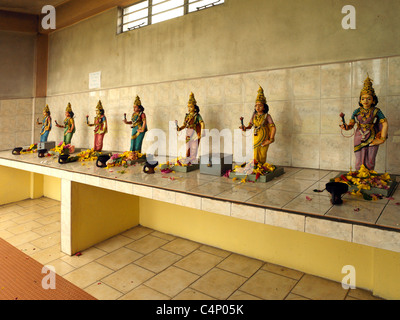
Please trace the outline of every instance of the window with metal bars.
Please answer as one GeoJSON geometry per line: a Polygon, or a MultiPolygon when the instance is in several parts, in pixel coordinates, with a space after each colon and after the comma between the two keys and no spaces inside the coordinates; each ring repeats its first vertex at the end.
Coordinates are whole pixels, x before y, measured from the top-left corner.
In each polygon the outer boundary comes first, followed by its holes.
{"type": "Polygon", "coordinates": [[[143,27],[149,25],[175,18],[193,12],[201,10],[218,5],[223,4],[225,0],[146,0],[120,9],[120,14],[118,26],[118,33],[125,32],[143,27]]]}

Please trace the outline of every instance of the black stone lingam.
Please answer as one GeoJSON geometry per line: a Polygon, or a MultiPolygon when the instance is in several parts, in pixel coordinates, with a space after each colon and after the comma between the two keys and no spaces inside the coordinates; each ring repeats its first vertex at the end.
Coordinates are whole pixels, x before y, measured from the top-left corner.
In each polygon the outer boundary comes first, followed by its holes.
{"type": "Polygon", "coordinates": [[[107,165],[107,161],[112,157],[108,154],[103,154],[99,155],[96,161],[96,166],[102,168],[106,167],[107,165]]]}
{"type": "Polygon", "coordinates": [[[344,183],[338,182],[330,182],[326,184],[326,190],[332,195],[331,202],[333,205],[341,204],[343,203],[342,196],[342,195],[348,191],[348,185],[344,183]]]}

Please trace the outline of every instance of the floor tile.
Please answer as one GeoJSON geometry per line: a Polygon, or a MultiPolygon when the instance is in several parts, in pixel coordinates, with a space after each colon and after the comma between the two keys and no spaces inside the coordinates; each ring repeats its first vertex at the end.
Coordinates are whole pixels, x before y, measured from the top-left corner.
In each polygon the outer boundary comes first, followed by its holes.
{"type": "Polygon", "coordinates": [[[191,288],[187,288],[173,298],[172,300],[215,300],[215,299],[202,293],[191,288]]]}
{"type": "Polygon", "coordinates": [[[287,300],[310,300],[310,299],[303,297],[302,296],[291,293],[289,293],[289,295],[284,299],[287,300]]]}
{"type": "Polygon", "coordinates": [[[203,275],[211,269],[215,267],[223,258],[198,250],[196,250],[185,257],[173,265],[185,270],[189,271],[198,275],[203,275]]]}
{"type": "Polygon", "coordinates": [[[126,248],[128,248],[143,254],[147,254],[162,246],[168,242],[168,241],[164,240],[160,238],[149,235],[147,235],[135,241],[128,245],[126,245],[126,248]]]}
{"type": "Polygon", "coordinates": [[[190,286],[192,288],[205,294],[220,300],[225,300],[247,280],[247,278],[238,275],[218,268],[214,268],[190,286]]]}
{"type": "Polygon", "coordinates": [[[32,244],[38,248],[43,249],[44,249],[57,244],[60,244],[61,238],[60,231],[59,231],[44,236],[38,239],[31,241],[32,244]]]}
{"type": "Polygon", "coordinates": [[[9,238],[7,238],[7,242],[14,246],[18,246],[31,241],[37,239],[41,237],[40,235],[36,233],[31,231],[28,231],[17,235],[15,235],[9,238]]]}
{"type": "Polygon", "coordinates": [[[240,288],[240,290],[260,298],[268,300],[281,300],[285,298],[290,292],[297,282],[296,280],[289,278],[276,274],[262,270],[260,270],[243,285],[240,288]]]}
{"type": "Polygon", "coordinates": [[[107,253],[94,247],[85,250],[81,252],[81,255],[75,255],[71,256],[67,255],[61,258],[62,260],[75,267],[76,268],[78,268],[95,260],[107,254],[107,253]]]}
{"type": "Polygon", "coordinates": [[[300,280],[294,288],[293,287],[292,293],[314,300],[343,300],[347,294],[347,290],[343,289],[340,283],[335,282],[318,277],[306,274],[300,280]]]}
{"type": "Polygon", "coordinates": [[[174,240],[175,238],[176,240],[176,237],[172,235],[157,231],[155,231],[150,234],[153,236],[158,237],[165,240],[170,241],[174,240]]]}
{"type": "Polygon", "coordinates": [[[9,238],[14,237],[12,236],[16,236],[14,234],[6,230],[0,230],[0,237],[6,240],[9,238]]]}
{"type": "Polygon", "coordinates": [[[4,230],[11,227],[12,227],[19,225],[11,220],[6,220],[2,221],[1,219],[2,217],[0,213],[0,230],[4,230]]]}
{"type": "Polygon", "coordinates": [[[94,297],[99,300],[116,300],[122,296],[124,294],[120,292],[100,281],[98,281],[89,286],[85,288],[85,291],[90,294],[94,297]]]}
{"type": "Polygon", "coordinates": [[[55,222],[59,222],[60,220],[60,212],[56,212],[58,213],[53,213],[43,217],[35,220],[37,222],[43,225],[49,224],[55,222]]]}
{"type": "Polygon", "coordinates": [[[127,293],[147,280],[153,277],[155,273],[145,269],[133,264],[130,264],[104,278],[101,279],[104,283],[115,289],[124,293],[127,293]]]}
{"type": "Polygon", "coordinates": [[[5,221],[10,221],[16,224],[18,224],[17,222],[13,221],[16,218],[22,217],[17,213],[15,212],[8,212],[6,213],[0,213],[0,223],[7,222],[5,221]]]}
{"type": "Polygon", "coordinates": [[[135,264],[140,266],[153,272],[158,273],[162,271],[181,259],[183,257],[177,254],[161,249],[157,249],[152,252],[146,255],[142,258],[135,261],[135,264]]]}
{"type": "Polygon", "coordinates": [[[213,247],[206,245],[200,245],[202,246],[198,249],[215,255],[216,255],[220,257],[224,258],[230,255],[231,254],[230,252],[219,248],[213,247]]]}
{"type": "Polygon", "coordinates": [[[171,252],[173,252],[182,256],[185,256],[191,252],[197,249],[201,244],[188,240],[180,238],[178,238],[161,247],[163,248],[161,249],[167,250],[171,252]]]}
{"type": "Polygon", "coordinates": [[[113,270],[117,270],[133,262],[138,259],[140,259],[143,255],[127,248],[120,248],[116,250],[115,250],[110,253],[99,258],[95,261],[113,270]]]}
{"type": "Polygon", "coordinates": [[[20,250],[29,256],[31,256],[41,250],[39,248],[31,243],[29,242],[22,244],[18,246],[15,247],[20,250]]]}
{"type": "Polygon", "coordinates": [[[58,213],[59,215],[60,211],[60,207],[56,206],[51,206],[53,207],[44,208],[36,211],[39,213],[43,216],[48,217],[46,216],[52,215],[58,213]]]}
{"type": "Polygon", "coordinates": [[[139,226],[134,228],[133,228],[126,231],[122,233],[122,235],[130,238],[136,240],[141,238],[153,232],[153,230],[145,227],[139,226]]]}
{"type": "Polygon", "coordinates": [[[373,296],[371,292],[361,289],[357,288],[355,289],[350,289],[348,293],[348,297],[351,297],[360,300],[381,300],[380,298],[373,296]]]}
{"type": "Polygon", "coordinates": [[[92,262],[72,271],[64,276],[64,278],[81,288],[84,288],[96,282],[113,272],[112,270],[96,262],[92,262]]]}
{"type": "MultiPolygon", "coordinates": [[[[13,227],[8,228],[7,231],[8,231],[16,235],[19,234],[24,233],[28,231],[32,231],[32,229],[40,227],[42,227],[42,225],[34,221],[30,221],[30,220],[28,221],[13,227]]],[[[19,222],[13,221],[17,223],[19,222]]]]}
{"type": "Polygon", "coordinates": [[[47,224],[43,226],[36,228],[32,229],[33,232],[37,233],[42,236],[48,235],[52,233],[56,232],[60,230],[60,222],[52,222],[54,223],[47,224]]]}
{"type": "Polygon", "coordinates": [[[72,266],[60,259],[55,259],[57,260],[53,260],[50,262],[46,264],[54,267],[55,271],[58,275],[63,276],[68,273],[76,269],[72,266]]]}
{"type": "Polygon", "coordinates": [[[50,247],[40,250],[37,252],[31,255],[31,257],[44,265],[45,265],[52,261],[65,256],[65,254],[60,250],[60,246],[61,245],[57,244],[50,247]]]}
{"type": "Polygon", "coordinates": [[[140,285],[126,294],[122,296],[119,300],[170,300],[170,297],[150,288],[143,285],[140,285]]]}
{"type": "Polygon", "coordinates": [[[262,300],[262,299],[239,290],[238,290],[234,292],[227,300],[262,300]]]}
{"type": "Polygon", "coordinates": [[[189,286],[200,277],[194,274],[172,266],[158,274],[151,279],[146,282],[145,281],[145,285],[172,298],[189,286]]]}
{"type": "Polygon", "coordinates": [[[265,263],[262,267],[261,269],[267,271],[281,275],[295,280],[299,280],[304,274],[304,273],[293,269],[270,263],[265,263]]]}
{"type": "Polygon", "coordinates": [[[35,206],[26,207],[19,209],[18,210],[19,215],[24,216],[28,216],[25,218],[29,218],[32,216],[42,216],[40,213],[41,209],[42,211],[43,209],[44,208],[37,205],[33,205],[35,206]]]}
{"type": "Polygon", "coordinates": [[[261,261],[236,254],[232,254],[227,258],[220,263],[217,267],[221,269],[235,273],[244,277],[249,277],[253,275],[263,264],[261,261]]]}
{"type": "Polygon", "coordinates": [[[117,235],[107,240],[103,241],[100,243],[95,245],[95,247],[102,250],[107,252],[111,252],[124,246],[133,242],[134,240],[130,238],[121,235],[117,235]]]}

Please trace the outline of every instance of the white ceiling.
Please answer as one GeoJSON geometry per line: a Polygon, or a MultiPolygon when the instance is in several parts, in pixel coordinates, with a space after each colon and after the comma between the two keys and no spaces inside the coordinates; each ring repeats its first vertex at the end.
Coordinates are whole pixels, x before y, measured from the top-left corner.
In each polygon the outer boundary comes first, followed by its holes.
{"type": "Polygon", "coordinates": [[[0,10],[34,14],[38,15],[41,14],[42,7],[46,5],[51,5],[55,7],[60,4],[69,1],[67,0],[0,0],[0,10]]]}

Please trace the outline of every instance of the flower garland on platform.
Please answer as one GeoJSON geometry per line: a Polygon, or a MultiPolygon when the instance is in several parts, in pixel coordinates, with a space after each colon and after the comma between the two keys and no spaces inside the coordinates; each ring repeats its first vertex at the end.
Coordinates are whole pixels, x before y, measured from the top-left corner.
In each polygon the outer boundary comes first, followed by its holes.
{"type": "Polygon", "coordinates": [[[189,164],[185,163],[185,158],[181,157],[177,157],[179,158],[174,159],[163,164],[160,164],[159,167],[162,168],[161,171],[163,173],[174,173],[173,168],[176,166],[187,167],[188,165],[189,164]]]}
{"type": "Polygon", "coordinates": [[[365,199],[370,200],[377,200],[380,196],[375,194],[369,195],[363,193],[363,190],[371,190],[371,188],[383,189],[386,190],[390,188],[388,184],[391,182],[391,176],[387,173],[380,175],[374,170],[369,170],[362,164],[358,171],[350,171],[346,174],[342,174],[339,178],[338,176],[330,181],[345,183],[352,187],[358,188],[350,193],[352,195],[362,195],[365,199]]]}
{"type": "Polygon", "coordinates": [[[99,158],[97,157],[102,154],[102,153],[98,151],[94,151],[93,148],[92,149],[88,149],[84,151],[79,152],[77,155],[79,157],[78,161],[80,162],[95,161],[99,158]]]}
{"type": "Polygon", "coordinates": [[[50,150],[51,151],[57,154],[62,154],[73,153],[75,151],[75,147],[69,144],[66,145],[64,142],[60,142],[56,147],[50,150]]]}
{"type": "Polygon", "coordinates": [[[36,142],[35,144],[31,144],[28,149],[27,149],[20,151],[20,154],[34,153],[37,152],[37,151],[38,146],[36,142]]]}
{"type": "MultiPolygon", "coordinates": [[[[241,180],[241,184],[242,183],[246,182],[247,176],[250,175],[255,175],[255,180],[257,181],[258,180],[260,176],[264,176],[274,171],[275,171],[276,167],[274,165],[267,163],[262,164],[256,160],[251,160],[251,161],[244,163],[241,165],[235,165],[233,170],[231,171],[233,172],[237,174],[243,175],[247,175],[241,180]]],[[[224,175],[229,177],[230,171],[229,171],[224,175]]],[[[236,181],[236,176],[232,181],[236,181]]]]}
{"type": "Polygon", "coordinates": [[[122,166],[126,167],[131,164],[132,164],[132,162],[139,159],[143,157],[145,155],[135,151],[127,151],[125,152],[120,154],[116,153],[112,155],[110,159],[107,162],[107,169],[117,166],[122,166]]]}

